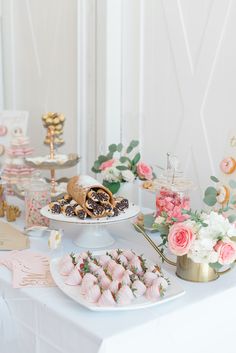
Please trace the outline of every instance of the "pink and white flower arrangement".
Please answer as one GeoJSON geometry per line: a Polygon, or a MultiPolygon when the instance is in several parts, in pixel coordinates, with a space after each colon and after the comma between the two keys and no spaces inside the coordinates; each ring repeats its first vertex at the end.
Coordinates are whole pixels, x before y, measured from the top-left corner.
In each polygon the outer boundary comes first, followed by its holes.
{"type": "Polygon", "coordinates": [[[144,296],[147,300],[156,301],[162,296],[168,288],[169,284],[168,280],[164,278],[158,265],[146,266],[146,260],[143,256],[139,256],[130,250],[112,249],[104,255],[96,256],[89,252],[80,254],[73,254],[65,256],[61,261],[59,265],[59,270],[64,279],[65,284],[71,286],[79,286],[81,296],[88,302],[100,306],[129,305],[138,298],[144,296]]]}
{"type": "Polygon", "coordinates": [[[224,265],[229,265],[236,261],[236,243],[232,238],[236,236],[236,225],[229,222],[228,218],[217,212],[212,211],[208,214],[204,213],[198,214],[189,212],[189,219],[183,222],[175,223],[170,227],[167,239],[169,250],[176,255],[179,256],[187,255],[194,263],[206,263],[217,269],[224,265]]]}
{"type": "Polygon", "coordinates": [[[109,152],[105,155],[100,155],[94,163],[92,170],[95,173],[101,173],[102,178],[104,186],[110,189],[112,193],[116,193],[119,189],[122,183],[127,182],[132,183],[135,179],[146,180],[150,180],[154,178],[154,174],[151,166],[141,160],[141,155],[137,148],[140,142],[136,140],[132,140],[126,149],[122,143],[117,144],[111,144],[108,148],[109,152]]]}

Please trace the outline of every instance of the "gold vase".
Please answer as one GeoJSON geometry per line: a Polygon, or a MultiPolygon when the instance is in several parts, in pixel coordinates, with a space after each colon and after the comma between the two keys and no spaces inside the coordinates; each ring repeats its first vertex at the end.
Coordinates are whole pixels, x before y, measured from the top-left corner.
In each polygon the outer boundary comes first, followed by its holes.
{"type": "Polygon", "coordinates": [[[194,262],[185,255],[183,256],[178,256],[177,259],[176,275],[182,279],[189,281],[196,282],[207,282],[215,280],[219,278],[219,273],[217,272],[207,264],[196,263],[194,262]]]}

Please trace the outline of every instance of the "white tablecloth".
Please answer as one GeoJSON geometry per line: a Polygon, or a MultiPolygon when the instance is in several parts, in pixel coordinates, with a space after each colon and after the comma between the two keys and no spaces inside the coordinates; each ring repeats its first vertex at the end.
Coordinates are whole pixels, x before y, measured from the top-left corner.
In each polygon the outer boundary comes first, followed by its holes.
{"type": "MultiPolygon", "coordinates": [[[[67,353],[71,352],[90,353],[173,352],[190,353],[209,352],[220,353],[224,352],[231,353],[236,353],[235,327],[236,317],[236,274],[234,270],[214,282],[198,284],[183,281],[177,278],[176,279],[186,291],[186,295],[176,300],[163,305],[143,310],[125,312],[107,313],[92,312],[80,306],[68,298],[57,288],[43,288],[13,289],[11,285],[11,274],[6,268],[0,267],[0,353],[67,353]]],[[[112,247],[129,247],[146,255],[157,262],[157,256],[154,250],[133,230],[132,225],[128,222],[110,228],[115,232],[116,244],[112,247]]],[[[32,248],[39,251],[48,252],[46,238],[32,240],[32,248]]],[[[74,245],[68,233],[66,233],[63,242],[63,248],[65,252],[74,250],[78,251],[74,245]]],[[[175,273],[173,268],[164,266],[168,271],[175,273]]]]}

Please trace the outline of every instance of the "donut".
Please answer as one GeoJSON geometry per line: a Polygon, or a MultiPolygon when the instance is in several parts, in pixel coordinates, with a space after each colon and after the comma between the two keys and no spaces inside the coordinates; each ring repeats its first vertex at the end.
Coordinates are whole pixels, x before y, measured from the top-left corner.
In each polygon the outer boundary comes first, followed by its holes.
{"type": "Polygon", "coordinates": [[[234,172],[236,167],[236,162],[233,157],[228,157],[224,159],[223,159],[220,164],[220,168],[222,172],[226,174],[230,174],[234,172]]]}
{"type": "Polygon", "coordinates": [[[5,136],[6,135],[8,130],[6,126],[4,125],[0,125],[0,136],[5,136]]]}
{"type": "Polygon", "coordinates": [[[230,197],[230,191],[228,187],[224,185],[223,185],[219,187],[217,191],[217,196],[216,198],[218,203],[222,204],[222,205],[228,202],[230,197]]]}

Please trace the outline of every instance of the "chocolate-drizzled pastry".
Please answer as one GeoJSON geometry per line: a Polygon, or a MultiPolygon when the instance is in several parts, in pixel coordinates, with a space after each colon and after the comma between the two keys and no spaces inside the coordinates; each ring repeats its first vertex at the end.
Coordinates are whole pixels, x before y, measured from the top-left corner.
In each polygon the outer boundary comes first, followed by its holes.
{"type": "Polygon", "coordinates": [[[93,209],[93,213],[95,216],[99,216],[100,217],[104,215],[105,214],[105,210],[103,206],[96,204],[96,205],[93,209]]]}
{"type": "Polygon", "coordinates": [[[72,200],[72,198],[69,194],[65,194],[64,196],[64,200],[68,203],[72,200]]]}
{"type": "Polygon", "coordinates": [[[100,200],[99,201],[99,196],[96,191],[92,190],[88,192],[88,197],[94,201],[95,202],[99,202],[100,200]]]}
{"type": "Polygon", "coordinates": [[[71,206],[75,209],[76,206],[78,206],[78,203],[74,200],[72,199],[69,204],[71,205],[69,206],[71,206]]]}
{"type": "Polygon", "coordinates": [[[49,207],[52,213],[55,214],[60,214],[62,209],[60,204],[57,202],[51,202],[49,205],[49,207]]]}
{"type": "Polygon", "coordinates": [[[89,197],[86,202],[86,206],[87,208],[92,210],[93,209],[97,206],[99,205],[91,199],[89,197]]]}
{"type": "Polygon", "coordinates": [[[68,205],[64,205],[62,208],[62,213],[66,216],[71,217],[75,215],[74,208],[72,206],[68,205]]]}
{"type": "Polygon", "coordinates": [[[120,213],[118,208],[117,207],[113,207],[113,213],[114,211],[113,217],[120,215],[118,214],[120,213]]]}
{"type": "Polygon", "coordinates": [[[100,188],[97,192],[99,199],[99,200],[101,203],[105,203],[109,202],[109,200],[110,196],[103,190],[101,189],[100,188]]]}
{"type": "Polygon", "coordinates": [[[111,204],[110,203],[107,203],[103,204],[103,205],[105,212],[105,214],[110,217],[112,217],[114,214],[113,208],[111,204]]]}
{"type": "Polygon", "coordinates": [[[117,199],[115,205],[117,207],[119,211],[123,211],[129,207],[129,203],[127,199],[123,198],[120,201],[120,197],[118,201],[117,199]]]}
{"type": "Polygon", "coordinates": [[[87,214],[84,210],[80,205],[77,205],[74,209],[75,214],[79,219],[84,220],[87,216],[87,214]]]}
{"type": "Polygon", "coordinates": [[[68,203],[67,202],[67,201],[62,198],[63,199],[58,199],[57,202],[61,205],[59,206],[63,206],[68,203]]]}

